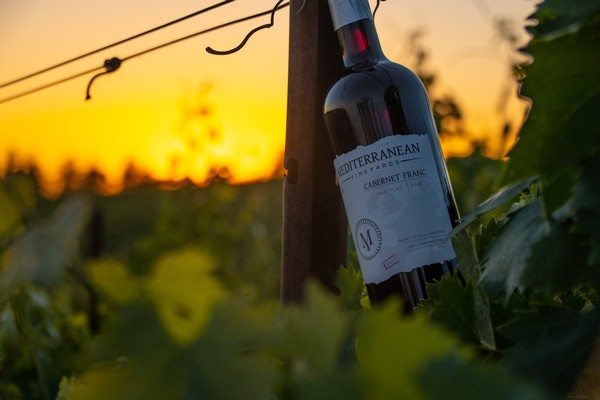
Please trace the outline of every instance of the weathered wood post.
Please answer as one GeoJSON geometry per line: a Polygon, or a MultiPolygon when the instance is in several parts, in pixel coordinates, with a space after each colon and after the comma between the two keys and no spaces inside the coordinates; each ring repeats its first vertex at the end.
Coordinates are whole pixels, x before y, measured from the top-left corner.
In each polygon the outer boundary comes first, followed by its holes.
{"type": "Polygon", "coordinates": [[[332,280],[337,269],[346,259],[347,224],[339,191],[336,186],[331,151],[322,115],[324,99],[329,88],[341,76],[343,65],[338,43],[332,25],[327,0],[291,0],[290,14],[289,63],[286,146],[284,165],[288,171],[284,181],[283,238],[281,288],[281,300],[287,303],[301,301],[307,279],[314,279],[333,290],[332,280]]]}

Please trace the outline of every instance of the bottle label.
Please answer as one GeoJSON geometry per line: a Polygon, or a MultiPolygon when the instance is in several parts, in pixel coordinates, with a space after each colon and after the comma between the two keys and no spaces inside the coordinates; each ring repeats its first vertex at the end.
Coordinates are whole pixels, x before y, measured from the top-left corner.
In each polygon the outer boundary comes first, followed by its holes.
{"type": "Polygon", "coordinates": [[[359,147],[335,158],[334,165],[365,283],[380,283],[400,272],[408,272],[419,267],[451,260],[456,256],[448,235],[452,227],[428,136],[414,134],[388,136],[372,144],[359,147]]]}

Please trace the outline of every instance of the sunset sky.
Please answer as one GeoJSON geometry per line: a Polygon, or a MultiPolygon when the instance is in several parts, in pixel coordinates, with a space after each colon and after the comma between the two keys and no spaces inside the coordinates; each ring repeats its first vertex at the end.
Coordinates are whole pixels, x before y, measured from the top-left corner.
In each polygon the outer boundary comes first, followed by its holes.
{"type": "MultiPolygon", "coordinates": [[[[101,66],[105,60],[114,57],[125,58],[161,44],[226,22],[270,9],[276,0],[237,0],[220,8],[19,83],[0,88],[0,174],[5,172],[9,157],[18,165],[38,164],[45,183],[60,191],[61,174],[68,161],[77,173],[85,174],[94,167],[105,175],[108,183],[118,189],[125,169],[130,162],[156,180],[179,180],[187,178],[201,185],[215,172],[235,184],[270,178],[280,170],[285,138],[288,48],[289,7],[277,13],[274,28],[257,32],[240,52],[226,56],[209,55],[204,49],[208,46],[222,50],[235,47],[250,29],[270,21],[267,16],[206,34],[125,61],[117,71],[97,78],[91,88],[92,100],[85,101],[86,88],[93,73],[11,101],[3,100],[37,87],[101,66]]],[[[463,107],[468,131],[478,138],[493,138],[499,136],[503,116],[519,121],[526,105],[517,98],[517,84],[509,79],[511,61],[524,60],[498,33],[496,21],[506,20],[522,46],[527,41],[523,21],[534,9],[536,2],[524,0],[387,0],[381,5],[376,22],[386,56],[393,60],[411,66],[407,37],[418,29],[423,32],[421,42],[430,56],[427,66],[439,78],[431,96],[448,94],[455,97],[463,107]]],[[[171,1],[161,0],[3,0],[0,5],[0,85],[187,15],[219,2],[200,0],[171,1]]],[[[465,155],[469,148],[462,143],[443,143],[447,157],[465,155]]]]}

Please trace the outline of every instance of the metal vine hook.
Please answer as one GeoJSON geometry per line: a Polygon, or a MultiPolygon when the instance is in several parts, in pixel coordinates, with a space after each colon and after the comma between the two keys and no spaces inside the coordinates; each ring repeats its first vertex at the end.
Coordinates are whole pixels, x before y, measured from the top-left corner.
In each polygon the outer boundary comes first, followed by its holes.
{"type": "Polygon", "coordinates": [[[271,12],[270,23],[259,26],[251,30],[245,37],[239,45],[229,50],[222,51],[216,50],[210,47],[205,48],[207,52],[214,55],[226,55],[234,53],[238,51],[243,48],[252,35],[258,31],[263,29],[267,29],[273,26],[274,22],[275,14],[283,0],[278,0],[271,12]]]}
{"type": "Polygon", "coordinates": [[[117,57],[113,57],[113,58],[105,60],[104,65],[105,71],[102,72],[92,77],[88,84],[86,92],[86,100],[91,99],[90,91],[93,81],[100,76],[113,72],[121,66],[122,60],[117,57]]]}

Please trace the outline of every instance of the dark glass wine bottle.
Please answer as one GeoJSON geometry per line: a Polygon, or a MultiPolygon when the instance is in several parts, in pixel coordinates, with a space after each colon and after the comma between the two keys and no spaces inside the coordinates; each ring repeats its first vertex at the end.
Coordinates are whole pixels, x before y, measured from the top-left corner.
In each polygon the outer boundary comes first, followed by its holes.
{"type": "Polygon", "coordinates": [[[426,283],[439,279],[457,268],[456,255],[447,235],[460,220],[427,94],[421,80],[407,68],[388,60],[383,54],[367,0],[329,0],[329,6],[342,50],[346,73],[329,91],[324,105],[324,117],[335,157],[334,164],[351,231],[371,303],[375,305],[392,296],[402,296],[406,313],[410,312],[422,299],[427,298],[426,283]]]}

